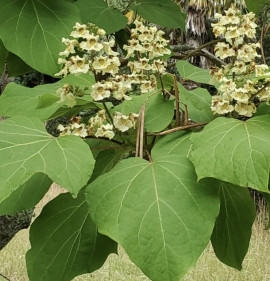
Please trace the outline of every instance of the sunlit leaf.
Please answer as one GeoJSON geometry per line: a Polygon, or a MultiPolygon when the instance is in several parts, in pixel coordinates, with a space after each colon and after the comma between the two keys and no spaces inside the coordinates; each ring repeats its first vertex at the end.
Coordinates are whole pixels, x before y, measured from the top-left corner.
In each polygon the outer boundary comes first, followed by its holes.
{"type": "Polygon", "coordinates": [[[79,137],[73,136],[68,136],[57,138],[53,137],[47,133],[42,122],[36,118],[18,117],[3,120],[0,124],[0,157],[1,161],[0,170],[0,183],[1,189],[0,198],[0,202],[4,200],[22,184],[37,172],[41,172],[47,175],[54,181],[69,191],[74,195],[77,195],[79,191],[88,181],[92,173],[94,166],[94,160],[89,147],[79,137]]]}
{"type": "Polygon", "coordinates": [[[246,121],[239,120],[221,117],[216,119],[206,126],[203,131],[199,133],[195,133],[191,136],[192,150],[190,154],[190,158],[194,164],[196,172],[199,178],[212,177],[244,187],[251,187],[260,191],[268,192],[269,169],[270,161],[270,115],[265,115],[252,118],[246,121]]]}
{"type": "Polygon", "coordinates": [[[137,158],[131,158],[120,162],[112,171],[101,176],[88,186],[86,195],[89,203],[91,216],[96,223],[100,232],[112,238],[123,246],[134,263],[153,281],[162,281],[167,280],[178,281],[196,261],[209,241],[219,209],[218,189],[211,186],[208,182],[198,183],[192,164],[186,157],[170,155],[157,159],[153,158],[153,163],[137,158]]]}

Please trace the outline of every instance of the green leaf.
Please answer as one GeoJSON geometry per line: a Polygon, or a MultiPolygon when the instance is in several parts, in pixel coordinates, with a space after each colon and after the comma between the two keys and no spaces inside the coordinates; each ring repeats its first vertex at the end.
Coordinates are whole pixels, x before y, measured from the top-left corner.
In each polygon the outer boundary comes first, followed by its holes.
{"type": "Polygon", "coordinates": [[[191,64],[187,61],[183,60],[179,60],[176,64],[177,69],[183,80],[188,80],[200,83],[210,84],[211,85],[215,85],[215,83],[212,76],[210,75],[209,70],[203,69],[195,66],[191,64]]]}
{"type": "Polygon", "coordinates": [[[77,4],[79,8],[81,13],[82,21],[86,23],[89,22],[96,24],[98,27],[102,28],[109,34],[117,31],[124,28],[127,24],[128,20],[119,10],[112,8],[108,7],[104,0],[78,0],[77,4]]]}
{"type": "Polygon", "coordinates": [[[93,174],[91,178],[91,182],[92,181],[101,175],[110,171],[123,157],[127,151],[128,150],[126,150],[120,146],[118,147],[120,148],[110,149],[104,150],[99,153],[96,159],[95,170],[94,168],[93,174]]]}
{"type": "Polygon", "coordinates": [[[151,151],[151,153],[152,157],[156,158],[162,155],[179,155],[188,157],[189,154],[191,149],[191,143],[189,139],[191,134],[189,131],[179,131],[181,132],[176,132],[165,136],[160,138],[156,143],[151,151]]]}
{"type": "Polygon", "coordinates": [[[241,271],[243,260],[248,250],[252,231],[252,226],[256,216],[256,210],[248,189],[222,182],[220,182],[220,194],[221,204],[220,211],[211,239],[212,244],[215,252],[220,261],[241,271]]]}
{"type": "Polygon", "coordinates": [[[0,74],[2,74],[4,70],[5,62],[6,59],[8,55],[8,52],[5,47],[1,39],[0,42],[0,74]]]}
{"type": "Polygon", "coordinates": [[[123,246],[134,263],[153,281],[178,281],[196,261],[209,241],[219,209],[218,189],[210,187],[207,182],[197,183],[196,175],[190,161],[184,157],[171,155],[157,159],[153,159],[153,163],[137,158],[131,158],[122,161],[111,171],[101,176],[88,186],[86,196],[89,203],[91,216],[96,223],[100,232],[112,238],[123,246]]]}
{"type": "Polygon", "coordinates": [[[52,96],[58,97],[56,91],[66,83],[72,84],[74,86],[91,86],[94,82],[93,76],[87,74],[78,76],[71,75],[57,82],[57,83],[41,85],[34,88],[29,88],[13,83],[9,83],[5,90],[0,97],[0,115],[9,117],[18,116],[37,117],[44,121],[49,118],[65,103],[53,103],[52,100],[52,96]],[[42,103],[46,103],[45,102],[46,97],[50,97],[48,103],[51,103],[51,107],[45,107],[39,105],[40,99],[44,94],[46,96],[42,98],[42,103]],[[41,108],[36,108],[39,106],[41,108]]]}
{"type": "Polygon", "coordinates": [[[29,66],[20,58],[14,54],[13,54],[9,52],[8,56],[7,57],[7,61],[8,73],[10,77],[14,77],[22,75],[33,71],[33,69],[29,66]]]}
{"type": "Polygon", "coordinates": [[[148,132],[158,132],[166,128],[171,122],[174,116],[174,101],[163,98],[162,93],[158,93],[153,96],[147,101],[146,100],[145,119],[145,130],[148,132]]]}
{"type": "Polygon", "coordinates": [[[67,37],[70,33],[77,20],[80,21],[80,17],[78,9],[74,4],[60,0],[56,1],[52,0],[16,0],[12,1],[0,0],[0,16],[1,20],[0,27],[0,37],[3,41],[7,49],[21,58],[29,65],[40,72],[45,73],[52,76],[59,71],[60,67],[57,62],[59,52],[63,50],[64,46],[61,41],[63,37],[67,37]]]}
{"type": "Polygon", "coordinates": [[[163,98],[161,93],[152,94],[154,93],[150,93],[138,96],[132,96],[132,100],[128,101],[127,100],[123,102],[119,105],[114,108],[112,112],[118,111],[126,115],[130,114],[132,112],[139,113],[141,108],[145,103],[145,130],[148,132],[158,132],[162,130],[168,126],[171,122],[173,118],[174,114],[174,101],[163,98]]]}
{"type": "Polygon", "coordinates": [[[245,0],[245,2],[248,8],[248,10],[253,12],[258,15],[260,15],[258,14],[262,11],[263,5],[264,5],[270,2],[268,1],[270,0],[259,0],[255,1],[251,0],[245,0]]]}
{"type": "Polygon", "coordinates": [[[92,272],[101,267],[110,253],[115,253],[117,248],[115,243],[107,237],[99,234],[95,225],[89,215],[89,209],[82,191],[76,199],[72,198],[69,194],[62,194],[47,204],[44,208],[41,214],[34,222],[31,227],[30,234],[31,249],[27,253],[26,257],[28,273],[30,281],[49,281],[53,280],[62,281],[67,281],[72,280],[75,276],[92,272]]]}
{"type": "Polygon", "coordinates": [[[146,20],[153,23],[160,25],[164,27],[176,28],[180,28],[185,32],[185,14],[181,10],[179,5],[170,0],[133,0],[130,7],[142,17],[146,20]]]}
{"type": "Polygon", "coordinates": [[[270,163],[270,116],[266,115],[252,118],[246,121],[242,121],[234,119],[221,117],[216,119],[206,126],[203,131],[199,133],[195,133],[191,136],[192,150],[189,157],[193,163],[199,179],[207,177],[212,177],[244,187],[251,187],[260,191],[268,192],[269,167],[270,163]]]}
{"type": "Polygon", "coordinates": [[[175,80],[174,82],[174,77],[170,74],[164,74],[159,78],[157,78],[157,87],[158,89],[162,89],[163,86],[164,88],[165,89],[169,91],[173,88],[174,88],[175,80]],[[162,80],[162,84],[161,82],[162,80]]]}
{"type": "Polygon", "coordinates": [[[268,104],[264,102],[262,103],[257,107],[257,111],[254,116],[258,116],[270,114],[270,105],[268,105],[268,104]]]}
{"type": "Polygon", "coordinates": [[[52,181],[45,175],[41,173],[35,173],[29,180],[23,184],[13,192],[5,199],[0,202],[0,215],[10,215],[34,208],[36,205],[43,197],[48,190],[52,183],[52,181]]]}
{"type": "Polygon", "coordinates": [[[18,117],[7,119],[0,123],[0,157],[1,161],[0,170],[0,183],[1,189],[0,202],[4,200],[22,184],[37,172],[41,172],[47,175],[54,181],[66,189],[74,195],[77,195],[79,191],[88,181],[92,173],[94,166],[94,159],[87,145],[79,137],[73,136],[68,136],[57,138],[53,137],[47,133],[42,122],[36,118],[18,117]]]}
{"type": "Polygon", "coordinates": [[[211,110],[211,104],[212,98],[209,92],[205,89],[201,88],[197,88],[191,91],[188,90],[183,86],[179,83],[178,85],[179,89],[179,94],[181,103],[181,107],[184,111],[186,109],[185,108],[182,104],[182,103],[186,105],[188,110],[188,114],[189,118],[195,122],[209,122],[214,119],[213,113],[211,110]]]}

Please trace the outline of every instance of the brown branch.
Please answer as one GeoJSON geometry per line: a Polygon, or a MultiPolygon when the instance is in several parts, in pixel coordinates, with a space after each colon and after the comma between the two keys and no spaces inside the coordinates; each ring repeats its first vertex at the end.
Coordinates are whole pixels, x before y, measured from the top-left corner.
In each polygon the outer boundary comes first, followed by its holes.
{"type": "Polygon", "coordinates": [[[175,92],[176,108],[176,125],[177,127],[180,126],[180,110],[179,106],[180,108],[179,99],[179,91],[177,81],[176,75],[174,75],[174,82],[175,92]]]}
{"type": "Polygon", "coordinates": [[[165,135],[179,131],[188,129],[193,128],[204,126],[208,124],[209,123],[196,123],[198,124],[193,124],[179,127],[175,128],[165,131],[157,133],[150,133],[150,135],[161,136],[165,135]]]}
{"type": "Polygon", "coordinates": [[[225,6],[224,5],[224,10],[228,10],[231,6],[233,4],[234,0],[227,0],[225,6]]]}
{"type": "Polygon", "coordinates": [[[257,92],[252,95],[249,99],[250,100],[251,100],[256,96],[262,92],[267,88],[270,87],[270,82],[268,82],[264,87],[257,92]]]}
{"type": "Polygon", "coordinates": [[[140,148],[139,157],[143,159],[143,154],[144,138],[144,127],[145,111],[145,105],[143,105],[141,110],[140,123],[141,121],[140,130],[140,148]]]}
{"type": "Polygon", "coordinates": [[[89,136],[87,136],[83,139],[98,139],[105,140],[109,142],[112,142],[117,144],[122,145],[123,143],[116,140],[111,139],[110,141],[108,138],[102,137],[98,137],[91,135],[89,136]]]}
{"type": "Polygon", "coordinates": [[[200,46],[193,51],[189,53],[189,54],[184,57],[184,61],[185,60],[193,56],[197,53],[206,48],[216,44],[220,42],[225,42],[225,39],[223,38],[221,39],[219,39],[213,40],[200,46]]]}
{"type": "Polygon", "coordinates": [[[146,151],[146,154],[150,162],[153,163],[150,153],[147,149],[146,151]]]}

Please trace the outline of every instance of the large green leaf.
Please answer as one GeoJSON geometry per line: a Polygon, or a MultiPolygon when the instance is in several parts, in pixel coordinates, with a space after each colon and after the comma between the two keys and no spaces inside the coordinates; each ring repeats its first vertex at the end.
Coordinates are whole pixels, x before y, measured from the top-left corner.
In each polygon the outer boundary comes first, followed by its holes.
{"type": "Polygon", "coordinates": [[[207,177],[212,177],[244,187],[251,187],[260,191],[268,192],[269,167],[270,163],[270,115],[265,115],[252,118],[246,121],[242,121],[230,118],[219,117],[206,126],[202,132],[193,134],[191,140],[193,144],[190,156],[199,179],[207,177]]]}
{"type": "Polygon", "coordinates": [[[86,23],[89,22],[93,23],[102,28],[109,34],[117,31],[125,27],[128,21],[128,20],[119,10],[112,8],[108,7],[104,0],[78,0],[77,4],[79,8],[81,13],[82,21],[86,23]]]}
{"type": "Polygon", "coordinates": [[[212,76],[210,75],[209,70],[203,69],[195,66],[191,64],[187,61],[183,60],[179,60],[176,64],[177,69],[183,80],[188,80],[200,83],[211,84],[209,85],[214,85],[215,83],[212,76]]]}
{"type": "Polygon", "coordinates": [[[153,23],[158,24],[164,27],[180,28],[185,32],[185,14],[181,10],[179,5],[170,0],[133,0],[131,4],[131,9],[137,12],[141,16],[145,19],[153,23]]]}
{"type": "Polygon", "coordinates": [[[63,37],[67,37],[71,31],[76,22],[81,20],[78,9],[74,4],[60,0],[56,1],[52,0],[14,0],[12,1],[0,0],[0,16],[1,20],[0,27],[0,37],[8,50],[22,58],[28,65],[41,72],[46,74],[53,75],[59,71],[59,66],[57,62],[59,52],[63,50],[64,46],[61,41],[63,37]]]}
{"type": "Polygon", "coordinates": [[[8,52],[5,47],[1,39],[0,42],[0,76],[3,73],[4,69],[5,61],[7,57],[8,53],[8,52]]]}
{"type": "Polygon", "coordinates": [[[0,115],[12,117],[13,116],[18,116],[37,117],[43,120],[47,119],[60,108],[65,104],[64,102],[60,103],[52,102],[48,95],[47,97],[48,102],[51,102],[51,106],[38,108],[40,101],[40,96],[51,94],[49,95],[55,97],[54,101],[61,99],[56,93],[57,89],[64,85],[65,83],[69,83],[75,86],[89,86],[93,84],[95,79],[88,74],[78,76],[70,75],[56,83],[52,84],[47,84],[38,86],[34,88],[29,88],[13,83],[9,83],[2,95],[0,97],[0,115]]]}
{"type": "Polygon", "coordinates": [[[196,261],[209,241],[219,209],[218,189],[210,187],[207,182],[198,183],[194,169],[190,161],[185,157],[170,155],[157,159],[153,158],[153,163],[137,158],[130,158],[121,162],[110,172],[101,176],[88,186],[86,196],[89,202],[91,216],[96,223],[100,232],[112,238],[123,246],[134,263],[153,281],[178,281],[196,261]]]}
{"type": "Polygon", "coordinates": [[[184,111],[186,109],[185,108],[182,104],[184,104],[187,106],[188,114],[189,119],[190,119],[196,122],[209,122],[214,119],[213,118],[213,113],[211,110],[211,104],[212,98],[209,92],[205,89],[201,88],[197,88],[191,91],[187,90],[185,87],[180,84],[178,85],[179,89],[179,94],[181,103],[181,107],[184,111]]]}
{"type": "Polygon", "coordinates": [[[158,140],[151,151],[151,153],[152,157],[156,158],[163,155],[180,155],[188,157],[189,154],[191,149],[191,143],[189,139],[191,134],[189,131],[179,131],[181,132],[176,132],[165,136],[158,140]]]}
{"type": "Polygon", "coordinates": [[[34,208],[39,201],[40,201],[48,190],[52,183],[52,180],[47,176],[41,173],[35,173],[32,177],[13,192],[5,199],[0,202],[0,215],[10,215],[34,208]]]}
{"type": "Polygon", "coordinates": [[[17,117],[7,119],[0,123],[0,185],[1,189],[0,198],[0,202],[4,200],[22,184],[37,172],[41,172],[47,175],[54,181],[68,190],[75,196],[79,191],[88,181],[92,173],[94,166],[94,160],[90,150],[83,140],[75,136],[68,136],[57,138],[53,137],[47,133],[42,122],[37,118],[17,117]]]}
{"type": "Polygon", "coordinates": [[[76,199],[72,198],[70,194],[62,194],[53,200],[45,206],[40,216],[34,222],[31,227],[30,236],[31,248],[26,255],[28,274],[31,281],[50,281],[54,280],[61,281],[71,281],[75,276],[92,272],[102,266],[107,257],[110,253],[116,252],[116,243],[104,236],[97,233],[97,229],[89,215],[89,209],[82,191],[76,199]]]}
{"type": "Polygon", "coordinates": [[[262,10],[263,6],[264,5],[270,2],[268,1],[270,0],[259,0],[255,1],[251,0],[245,0],[245,2],[249,10],[250,11],[251,11],[257,14],[258,16],[259,14],[262,10]]]}
{"type": "Polygon", "coordinates": [[[224,263],[237,269],[241,270],[243,260],[248,250],[252,230],[252,226],[256,215],[256,210],[248,189],[222,182],[220,182],[220,194],[221,204],[220,211],[211,239],[214,250],[218,258],[224,263]]]}

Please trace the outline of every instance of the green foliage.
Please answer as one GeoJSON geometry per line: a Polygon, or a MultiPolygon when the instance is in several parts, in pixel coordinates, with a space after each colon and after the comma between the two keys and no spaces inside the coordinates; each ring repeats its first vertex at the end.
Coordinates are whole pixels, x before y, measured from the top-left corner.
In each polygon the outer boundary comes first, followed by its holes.
{"type": "MultiPolygon", "coordinates": [[[[209,92],[202,88],[189,91],[179,83],[179,101],[175,87],[174,76],[166,72],[165,62],[170,56],[169,47],[161,32],[152,27],[147,29],[141,21],[135,21],[126,28],[127,18],[121,13],[132,10],[146,21],[164,27],[185,29],[185,16],[176,3],[170,0],[133,0],[129,3],[98,0],[46,0],[0,0],[0,74],[6,60],[10,75],[18,75],[33,70],[54,76],[60,69],[57,61],[59,52],[64,50],[63,37],[67,38],[75,24],[94,23],[106,30],[108,35],[98,28],[92,35],[91,44],[84,38],[85,48],[78,48],[81,42],[80,31],[76,29],[75,54],[70,47],[63,63],[73,75],[69,75],[55,83],[28,88],[11,82],[0,97],[0,115],[10,118],[0,122],[0,215],[12,214],[34,208],[44,195],[53,181],[65,188],[68,193],[60,195],[46,205],[41,214],[31,226],[31,248],[27,255],[27,267],[30,281],[43,280],[69,281],[79,274],[90,273],[102,266],[108,255],[116,252],[117,243],[124,247],[133,262],[153,281],[178,281],[195,263],[211,239],[218,260],[239,270],[248,248],[255,211],[248,187],[261,191],[269,203],[270,127],[269,106],[263,102],[257,109],[257,116],[227,114],[224,118],[215,118],[210,108],[213,101],[209,92]],[[46,131],[47,121],[57,117],[67,122],[55,125],[53,136],[46,131]],[[136,41],[149,44],[141,53],[136,41]],[[72,106],[66,97],[70,94],[74,98],[72,106]],[[95,49],[84,53],[92,43],[95,49]],[[80,61],[76,55],[86,59],[80,61]],[[200,123],[209,123],[205,127],[200,123]]],[[[218,88],[208,70],[198,68],[185,61],[177,61],[176,66],[182,80],[211,85],[218,88]]],[[[248,8],[257,12],[257,3],[247,1],[248,8]]],[[[265,77],[256,77],[259,84],[265,77]]],[[[255,105],[260,96],[253,96],[255,105]]]]}
{"type": "Polygon", "coordinates": [[[91,22],[102,28],[109,34],[117,31],[125,27],[128,21],[126,17],[118,10],[114,8],[110,8],[103,0],[78,0],[77,4],[80,10],[81,16],[83,22],[91,22]]]}
{"type": "Polygon", "coordinates": [[[145,19],[153,23],[166,27],[177,28],[181,28],[185,32],[185,16],[178,5],[177,5],[170,0],[137,0],[131,2],[131,9],[137,12],[141,16],[145,19]]]}
{"type": "Polygon", "coordinates": [[[257,14],[258,16],[259,14],[260,13],[263,6],[265,4],[269,3],[269,0],[260,0],[256,1],[250,0],[245,0],[247,6],[249,10],[257,14]]]}
{"type": "Polygon", "coordinates": [[[176,63],[176,65],[177,69],[180,74],[182,79],[186,81],[191,81],[213,85],[216,84],[213,82],[213,78],[210,74],[208,70],[204,69],[194,66],[188,62],[186,61],[181,60],[176,63]]]}
{"type": "MultiPolygon", "coordinates": [[[[13,83],[9,83],[5,90],[2,94],[0,98],[0,115],[9,117],[18,116],[37,117],[43,120],[54,118],[59,116],[62,114],[54,114],[63,107],[68,110],[65,102],[59,102],[60,99],[58,94],[56,94],[57,89],[64,85],[64,84],[69,83],[72,85],[79,85],[82,87],[90,86],[94,83],[93,76],[90,76],[87,74],[79,76],[70,75],[54,84],[47,84],[38,86],[34,88],[29,88],[13,83]]],[[[81,108],[79,105],[79,109],[75,108],[76,112],[81,112],[81,108]]]]}
{"type": "Polygon", "coordinates": [[[199,179],[207,177],[212,177],[244,187],[251,187],[259,191],[268,192],[269,169],[270,157],[270,148],[269,144],[270,136],[270,116],[266,115],[252,118],[246,121],[242,121],[234,119],[221,117],[216,119],[206,126],[203,131],[192,135],[191,140],[193,144],[190,158],[194,165],[199,179]]]}
{"type": "Polygon", "coordinates": [[[132,260],[153,280],[179,280],[195,262],[207,244],[213,229],[216,216],[219,210],[219,202],[217,194],[217,189],[212,187],[209,182],[197,183],[196,175],[192,165],[188,159],[174,155],[156,158],[153,163],[140,159],[125,159],[110,172],[101,176],[87,187],[87,195],[91,216],[96,223],[100,232],[112,238],[123,246],[132,260]]]}
{"type": "Polygon", "coordinates": [[[57,72],[59,68],[57,64],[58,54],[62,49],[61,38],[67,36],[75,22],[80,20],[79,12],[75,5],[61,0],[56,1],[52,0],[20,0],[12,1],[0,0],[0,8],[0,37],[4,43],[5,47],[10,51],[23,59],[30,66],[39,71],[53,76],[57,72]]]}
{"type": "Polygon", "coordinates": [[[209,92],[205,89],[201,88],[197,88],[189,92],[186,88],[179,84],[178,86],[179,90],[179,94],[181,103],[182,103],[181,107],[184,111],[185,109],[184,105],[188,106],[187,107],[189,118],[194,121],[199,123],[202,122],[209,122],[214,119],[213,113],[210,108],[211,104],[212,98],[209,92]]]}
{"type": "Polygon", "coordinates": [[[252,227],[256,214],[256,210],[248,189],[241,188],[224,182],[220,182],[219,190],[221,202],[220,212],[211,238],[212,245],[217,256],[222,262],[239,270],[242,268],[242,262],[248,250],[252,227]]]}
{"type": "Polygon", "coordinates": [[[116,244],[108,238],[98,233],[95,225],[92,221],[89,215],[89,209],[83,193],[80,193],[76,200],[69,194],[62,194],[46,205],[41,214],[35,221],[32,226],[30,236],[31,248],[28,252],[26,257],[29,276],[30,280],[50,281],[52,280],[65,281],[72,280],[75,276],[93,271],[101,267],[110,253],[116,252],[116,244]]]}
{"type": "Polygon", "coordinates": [[[36,173],[28,180],[14,191],[11,194],[1,201],[0,206],[0,215],[12,215],[20,212],[25,210],[29,210],[35,207],[45,194],[48,190],[52,183],[52,180],[47,176],[41,173],[36,173]]]}
{"type": "Polygon", "coordinates": [[[15,117],[6,120],[0,123],[0,130],[1,134],[0,145],[0,158],[2,162],[0,174],[0,183],[2,191],[0,198],[0,202],[4,201],[10,194],[19,188],[27,180],[33,175],[38,172],[42,172],[48,175],[54,181],[65,188],[74,195],[77,195],[79,191],[87,182],[91,175],[94,165],[94,160],[90,151],[83,141],[73,136],[68,136],[57,139],[49,135],[45,130],[42,122],[35,118],[19,117],[15,117]]]}

